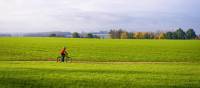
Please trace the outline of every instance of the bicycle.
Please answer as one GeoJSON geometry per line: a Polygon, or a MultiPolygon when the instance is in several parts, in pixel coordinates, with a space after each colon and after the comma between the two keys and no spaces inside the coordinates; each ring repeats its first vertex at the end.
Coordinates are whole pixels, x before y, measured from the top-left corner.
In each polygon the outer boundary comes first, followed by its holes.
{"type": "MultiPolygon", "coordinates": [[[[67,63],[68,62],[72,62],[72,58],[67,55],[65,55],[65,57],[64,61],[67,63]]],[[[62,56],[60,54],[57,58],[57,62],[61,62],[61,60],[62,56]]]]}

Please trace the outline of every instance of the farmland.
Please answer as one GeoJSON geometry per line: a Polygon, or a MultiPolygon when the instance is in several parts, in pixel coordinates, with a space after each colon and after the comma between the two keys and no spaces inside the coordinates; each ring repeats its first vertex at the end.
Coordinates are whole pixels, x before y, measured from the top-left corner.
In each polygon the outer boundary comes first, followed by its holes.
{"type": "Polygon", "coordinates": [[[59,54],[60,49],[64,46],[67,46],[69,50],[68,50],[70,55],[73,59],[75,61],[111,61],[115,61],[120,62],[118,61],[122,61],[151,62],[193,62],[200,61],[200,41],[196,40],[123,40],[115,39],[117,40],[107,39],[81,39],[53,38],[0,38],[1,43],[0,44],[0,60],[3,61],[45,61],[49,59],[50,58],[55,59],[59,54]]]}
{"type": "Polygon", "coordinates": [[[26,37],[24,38],[20,37],[10,38],[6,37],[2,37],[0,40],[0,87],[3,88],[199,88],[200,86],[200,41],[196,40],[130,40],[122,39],[124,40],[116,39],[86,39],[64,38],[40,38],[26,37]],[[54,61],[48,61],[49,59],[54,60],[59,55],[59,51],[63,46],[67,46],[70,55],[73,59],[73,63],[57,63],[54,61]]]}

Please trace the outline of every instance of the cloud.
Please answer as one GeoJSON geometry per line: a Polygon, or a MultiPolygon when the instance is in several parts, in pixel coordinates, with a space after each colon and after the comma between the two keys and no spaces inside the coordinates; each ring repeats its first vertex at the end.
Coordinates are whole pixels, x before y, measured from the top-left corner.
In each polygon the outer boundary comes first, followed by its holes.
{"type": "Polygon", "coordinates": [[[0,32],[28,32],[51,31],[89,31],[108,30],[112,28],[124,28],[130,31],[146,31],[167,30],[171,30],[179,27],[186,28],[195,28],[200,33],[199,27],[200,21],[200,12],[198,9],[200,2],[199,0],[138,0],[114,0],[116,1],[110,0],[52,0],[0,0],[0,32]]]}

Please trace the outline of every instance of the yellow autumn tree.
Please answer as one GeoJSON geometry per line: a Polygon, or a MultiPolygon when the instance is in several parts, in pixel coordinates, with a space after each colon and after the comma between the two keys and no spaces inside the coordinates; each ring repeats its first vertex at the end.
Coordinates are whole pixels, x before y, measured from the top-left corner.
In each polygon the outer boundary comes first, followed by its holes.
{"type": "Polygon", "coordinates": [[[120,38],[123,39],[128,39],[128,32],[122,32],[120,38]]]}
{"type": "Polygon", "coordinates": [[[164,33],[160,33],[159,35],[159,39],[165,39],[165,34],[164,33]]]}
{"type": "Polygon", "coordinates": [[[134,38],[138,39],[142,39],[143,37],[143,33],[141,32],[135,32],[134,34],[134,38]]]}

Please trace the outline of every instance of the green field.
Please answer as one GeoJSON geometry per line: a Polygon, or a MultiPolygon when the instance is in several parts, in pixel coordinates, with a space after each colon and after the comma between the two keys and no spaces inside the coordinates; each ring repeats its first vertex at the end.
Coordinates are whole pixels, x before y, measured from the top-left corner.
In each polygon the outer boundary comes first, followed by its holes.
{"type": "Polygon", "coordinates": [[[127,40],[97,39],[77,39],[57,38],[0,38],[1,43],[0,44],[0,60],[3,61],[7,60],[16,61],[28,61],[44,61],[49,59],[47,58],[56,58],[59,54],[60,49],[64,46],[66,46],[69,48],[70,56],[76,61],[123,61],[152,62],[193,62],[200,61],[200,41],[198,40],[127,40]]]}
{"type": "Polygon", "coordinates": [[[200,88],[200,40],[130,40],[108,39],[90,39],[56,38],[27,38],[18,37],[13,38],[3,37],[0,40],[0,88],[200,88]],[[73,59],[73,63],[57,63],[54,61],[46,61],[49,59],[54,60],[59,55],[59,51],[63,46],[67,46],[69,50],[70,55],[73,59]]]}
{"type": "Polygon", "coordinates": [[[137,62],[121,63],[123,62],[117,63],[104,63],[100,62],[90,63],[91,62],[85,63],[58,63],[45,61],[41,62],[37,62],[33,61],[29,62],[19,61],[18,62],[14,61],[0,61],[0,87],[3,88],[200,88],[200,64],[196,63],[179,63],[175,62],[175,63],[171,62],[165,63],[143,63],[137,62]]]}

